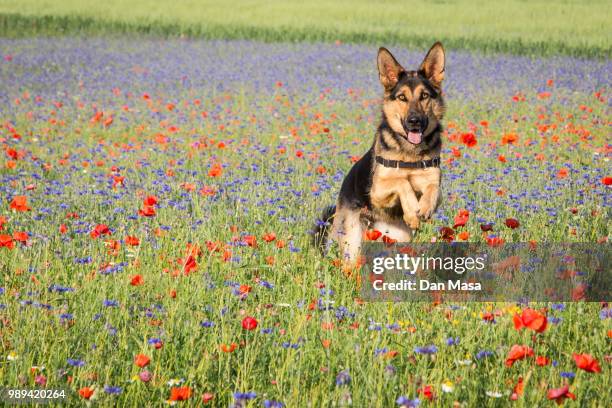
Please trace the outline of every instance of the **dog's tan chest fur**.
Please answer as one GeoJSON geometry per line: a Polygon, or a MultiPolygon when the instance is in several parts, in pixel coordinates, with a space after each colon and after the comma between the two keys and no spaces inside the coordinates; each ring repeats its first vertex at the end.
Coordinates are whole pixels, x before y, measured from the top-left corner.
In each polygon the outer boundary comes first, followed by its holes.
{"type": "Polygon", "coordinates": [[[439,186],[441,177],[440,168],[436,167],[432,167],[424,169],[406,169],[388,168],[381,165],[375,165],[372,181],[372,187],[370,193],[371,200],[374,207],[386,208],[394,205],[397,201],[397,196],[403,185],[408,184],[418,196],[422,195],[426,190],[428,186],[433,185],[439,186]]]}

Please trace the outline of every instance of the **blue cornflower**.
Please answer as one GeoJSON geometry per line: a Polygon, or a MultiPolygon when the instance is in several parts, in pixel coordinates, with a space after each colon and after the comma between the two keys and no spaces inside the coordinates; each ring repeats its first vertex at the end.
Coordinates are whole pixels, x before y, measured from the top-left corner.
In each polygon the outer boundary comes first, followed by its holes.
{"type": "Polygon", "coordinates": [[[289,241],[288,245],[289,251],[295,253],[300,252],[300,248],[299,248],[295,246],[294,245],[293,241],[289,241]]]}
{"type": "Polygon", "coordinates": [[[475,357],[478,359],[481,359],[492,356],[494,353],[490,351],[486,350],[482,350],[478,352],[475,357]]]}
{"type": "Polygon", "coordinates": [[[396,400],[396,404],[401,408],[415,408],[419,406],[420,405],[420,401],[417,397],[413,400],[411,400],[405,396],[401,396],[396,400]]]}
{"type": "Polygon", "coordinates": [[[416,347],[415,346],[414,351],[419,354],[435,354],[438,350],[436,346],[434,345],[426,345],[428,346],[416,347]]]}
{"type": "Polygon", "coordinates": [[[284,342],[280,345],[284,348],[298,349],[299,347],[299,343],[296,343],[284,342]]]}
{"type": "Polygon", "coordinates": [[[236,392],[233,394],[235,401],[235,402],[240,403],[256,398],[257,394],[255,392],[251,391],[249,392],[236,392]]]}
{"type": "Polygon", "coordinates": [[[206,328],[210,328],[214,326],[214,322],[210,321],[203,321],[199,324],[203,327],[206,328]]]}
{"type": "Polygon", "coordinates": [[[351,378],[349,374],[348,370],[343,370],[338,373],[338,374],[335,381],[337,386],[341,386],[348,385],[351,383],[351,378]]]}
{"type": "Polygon", "coordinates": [[[268,289],[273,289],[274,287],[274,285],[273,284],[263,280],[262,280],[258,283],[262,286],[268,289]]]}
{"type": "Polygon", "coordinates": [[[573,372],[561,372],[560,375],[564,378],[572,379],[577,375],[573,372]]]}
{"type": "Polygon", "coordinates": [[[112,300],[104,300],[103,303],[104,306],[107,307],[118,307],[119,305],[120,304],[116,301],[112,300]]]}
{"type": "Polygon", "coordinates": [[[104,390],[106,393],[111,394],[120,394],[122,391],[121,387],[105,385],[104,390]]]}
{"type": "Polygon", "coordinates": [[[458,337],[454,338],[450,337],[446,339],[446,343],[448,346],[452,346],[457,345],[460,343],[460,338],[458,337]]]}
{"type": "Polygon", "coordinates": [[[69,359],[71,358],[67,359],[67,364],[74,367],[82,367],[86,364],[85,363],[83,360],[73,359],[69,359]]]}
{"type": "Polygon", "coordinates": [[[265,408],[281,408],[285,406],[285,404],[281,402],[277,401],[269,400],[264,400],[264,404],[263,402],[265,408]]]}
{"type": "Polygon", "coordinates": [[[148,342],[149,345],[156,345],[162,343],[161,339],[157,338],[149,338],[147,342],[148,342]]]}
{"type": "Polygon", "coordinates": [[[384,373],[388,376],[393,376],[396,374],[397,370],[391,363],[384,368],[384,373]]]}
{"type": "Polygon", "coordinates": [[[68,292],[73,292],[76,290],[75,289],[68,287],[61,286],[59,285],[53,284],[49,286],[48,291],[51,292],[63,293],[68,292]]]}

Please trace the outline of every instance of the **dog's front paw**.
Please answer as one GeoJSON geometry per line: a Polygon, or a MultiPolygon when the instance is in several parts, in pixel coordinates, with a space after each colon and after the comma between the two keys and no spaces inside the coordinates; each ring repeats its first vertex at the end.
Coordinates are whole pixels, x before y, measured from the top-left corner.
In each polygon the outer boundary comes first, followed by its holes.
{"type": "Polygon", "coordinates": [[[418,207],[417,213],[418,217],[423,220],[427,220],[430,219],[433,214],[435,210],[435,206],[430,200],[422,198],[419,202],[419,209],[418,207]]]}
{"type": "Polygon", "coordinates": [[[407,226],[414,230],[419,229],[420,225],[420,221],[418,215],[416,214],[405,214],[403,218],[407,226]]]}

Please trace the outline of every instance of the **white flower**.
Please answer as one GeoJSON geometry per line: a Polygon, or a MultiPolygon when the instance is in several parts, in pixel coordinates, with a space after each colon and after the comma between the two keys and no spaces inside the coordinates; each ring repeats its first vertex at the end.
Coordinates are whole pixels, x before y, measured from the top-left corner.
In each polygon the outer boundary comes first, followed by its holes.
{"type": "Polygon", "coordinates": [[[172,386],[176,386],[182,384],[184,381],[184,379],[180,378],[182,379],[170,379],[167,384],[172,387],[172,386]]]}
{"type": "Polygon", "coordinates": [[[452,393],[454,390],[454,384],[449,380],[447,380],[441,384],[441,388],[444,393],[452,393]]]}

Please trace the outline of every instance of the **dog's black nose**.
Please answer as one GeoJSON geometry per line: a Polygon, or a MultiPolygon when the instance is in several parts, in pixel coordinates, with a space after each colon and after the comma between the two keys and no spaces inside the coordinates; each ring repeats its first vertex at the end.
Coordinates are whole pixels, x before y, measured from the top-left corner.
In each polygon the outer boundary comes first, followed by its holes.
{"type": "Polygon", "coordinates": [[[413,116],[408,118],[407,122],[410,127],[415,127],[413,128],[420,127],[421,123],[421,121],[419,117],[413,116]]]}

